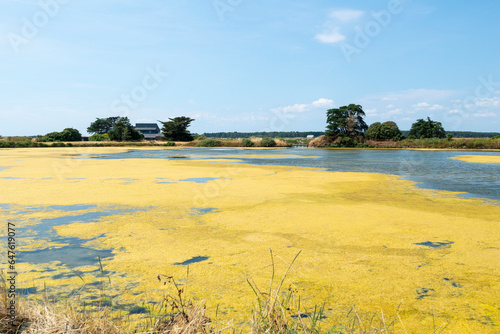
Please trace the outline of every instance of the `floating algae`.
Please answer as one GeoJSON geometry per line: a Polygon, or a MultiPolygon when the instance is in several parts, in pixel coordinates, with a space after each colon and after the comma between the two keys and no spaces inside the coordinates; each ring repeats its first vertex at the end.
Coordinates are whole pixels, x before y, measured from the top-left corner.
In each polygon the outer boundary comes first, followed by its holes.
{"type": "Polygon", "coordinates": [[[460,156],[450,157],[453,159],[474,163],[500,163],[500,156],[498,155],[458,155],[460,156]]]}
{"type": "MultiPolygon", "coordinates": [[[[269,248],[275,253],[275,279],[286,272],[289,260],[302,250],[287,279],[300,292],[302,304],[309,308],[325,303],[334,310],[325,309],[324,324],[343,323],[345,316],[354,303],[360,315],[394,311],[403,298],[399,312],[408,332],[432,331],[434,321],[452,323],[455,332],[498,333],[500,294],[500,208],[477,200],[442,196],[438,193],[416,188],[411,181],[400,180],[398,176],[373,173],[325,172],[310,168],[221,163],[216,165],[193,160],[139,159],[81,159],[77,157],[61,157],[71,149],[8,150],[1,162],[10,166],[7,176],[23,178],[15,181],[1,179],[0,210],[5,220],[15,221],[19,236],[25,235],[21,251],[29,252],[70,246],[68,239],[75,238],[82,241],[81,246],[97,250],[112,250],[112,257],[102,259],[104,270],[110,273],[111,286],[105,291],[116,305],[139,305],[162,298],[166,292],[156,278],[161,273],[181,279],[186,277],[186,265],[179,265],[203,255],[211,259],[190,265],[188,285],[190,296],[206,299],[209,317],[213,317],[219,304],[219,317],[241,321],[249,319],[245,311],[252,305],[255,296],[246,282],[251,277],[264,292],[273,276],[269,248]],[[98,207],[72,212],[48,210],[19,214],[27,208],[84,204],[98,207]],[[102,208],[129,209],[133,211],[82,221],[74,217],[93,212],[106,212],[102,208]],[[62,244],[47,246],[51,239],[39,245],[36,239],[36,227],[41,221],[48,222],[43,228],[48,238],[57,238],[62,244]],[[208,214],[191,215],[193,208],[218,208],[208,214]],[[426,245],[414,245],[426,241],[433,243],[455,243],[435,249],[426,245]],[[178,181],[208,177],[216,180],[203,183],[178,181]],[[155,183],[163,176],[176,183],[167,185],[155,183]],[[127,185],[120,184],[122,178],[139,179],[127,185]],[[86,178],[77,183],[71,183],[65,178],[86,178]],[[59,219],[65,215],[74,218],[64,223],[59,219]]],[[[71,292],[81,287],[83,280],[90,290],[81,293],[83,300],[98,296],[101,282],[98,264],[78,267],[80,277],[71,274],[70,268],[56,261],[41,265],[21,261],[18,265],[18,284],[20,289],[37,288],[40,292],[46,284],[53,291],[71,292]]],[[[122,149],[85,149],[86,154],[126,152],[122,149]]]]}

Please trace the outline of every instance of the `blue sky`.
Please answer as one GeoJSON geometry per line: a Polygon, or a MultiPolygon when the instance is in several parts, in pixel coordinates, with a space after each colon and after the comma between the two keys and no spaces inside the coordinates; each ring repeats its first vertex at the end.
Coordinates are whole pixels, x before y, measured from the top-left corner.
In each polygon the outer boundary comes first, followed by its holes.
{"type": "Polygon", "coordinates": [[[196,133],[226,131],[321,131],[325,129],[326,110],[351,103],[363,105],[367,123],[392,120],[402,129],[409,129],[415,120],[429,116],[434,120],[442,122],[446,130],[500,131],[500,19],[500,2],[496,0],[471,1],[389,0],[356,1],[254,0],[99,0],[0,0],[0,135],[37,135],[72,127],[85,134],[89,124],[98,117],[127,116],[133,122],[152,122],[178,116],[188,116],[196,119],[189,130],[196,133]]]}

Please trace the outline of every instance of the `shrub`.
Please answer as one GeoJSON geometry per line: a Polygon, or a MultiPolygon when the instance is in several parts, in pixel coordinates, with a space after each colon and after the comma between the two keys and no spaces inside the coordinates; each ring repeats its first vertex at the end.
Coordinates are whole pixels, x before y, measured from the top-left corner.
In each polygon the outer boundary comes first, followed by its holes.
{"type": "Polygon", "coordinates": [[[491,138],[493,139],[500,139],[500,135],[498,135],[493,137],[491,138]]]}
{"type": "Polygon", "coordinates": [[[250,139],[246,138],[245,138],[243,139],[242,140],[241,145],[244,147],[253,147],[254,145],[254,144],[250,139]]]}
{"type": "Polygon", "coordinates": [[[200,141],[195,145],[198,147],[217,147],[221,146],[222,142],[221,141],[210,138],[209,139],[205,139],[200,141]]]}
{"type": "Polygon", "coordinates": [[[102,141],[109,140],[109,136],[106,134],[93,134],[89,139],[89,141],[102,141]]]}
{"type": "Polygon", "coordinates": [[[51,146],[52,147],[65,147],[66,145],[62,142],[53,142],[51,146]]]}
{"type": "Polygon", "coordinates": [[[31,142],[25,141],[20,141],[16,143],[16,147],[21,148],[29,147],[33,146],[31,142]]]}
{"type": "Polygon", "coordinates": [[[275,147],[277,145],[275,140],[271,138],[267,137],[265,138],[263,138],[260,143],[260,146],[265,147],[275,147]]]}
{"type": "Polygon", "coordinates": [[[163,146],[170,146],[168,147],[172,146],[176,146],[175,142],[166,142],[168,143],[164,143],[163,146]]]}
{"type": "Polygon", "coordinates": [[[357,147],[358,145],[358,143],[353,139],[349,137],[345,136],[343,136],[337,143],[338,147],[357,147]]]}

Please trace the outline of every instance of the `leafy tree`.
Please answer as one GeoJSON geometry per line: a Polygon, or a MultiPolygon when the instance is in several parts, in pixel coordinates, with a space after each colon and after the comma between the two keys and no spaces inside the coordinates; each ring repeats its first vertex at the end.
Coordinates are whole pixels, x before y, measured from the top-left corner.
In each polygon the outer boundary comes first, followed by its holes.
{"type": "Polygon", "coordinates": [[[62,137],[60,132],[50,132],[52,133],[48,133],[42,137],[42,141],[49,142],[53,142],[62,141],[62,137]]]}
{"type": "Polygon", "coordinates": [[[383,123],[377,122],[371,124],[365,134],[366,138],[374,140],[394,140],[396,141],[401,139],[403,133],[399,129],[396,123],[391,121],[388,121],[383,123]]]}
{"type": "Polygon", "coordinates": [[[243,138],[242,141],[242,146],[245,147],[250,147],[254,146],[254,144],[251,140],[247,138],[243,138]]]}
{"type": "Polygon", "coordinates": [[[422,119],[418,119],[415,123],[413,123],[408,137],[421,138],[446,138],[446,133],[440,122],[436,122],[427,117],[427,120],[422,119]]]}
{"type": "Polygon", "coordinates": [[[107,133],[113,129],[115,123],[119,121],[121,117],[116,117],[100,118],[96,118],[96,121],[92,122],[88,128],[87,127],[87,132],[93,134],[93,133],[98,134],[103,134],[107,133]]]}
{"type": "Polygon", "coordinates": [[[211,138],[208,138],[200,141],[195,145],[198,147],[218,147],[222,145],[222,141],[211,138]]]}
{"type": "Polygon", "coordinates": [[[115,141],[136,141],[141,140],[144,138],[143,134],[138,131],[134,129],[129,120],[128,117],[122,117],[117,121],[115,122],[112,130],[107,133],[110,140],[115,141]]]}
{"type": "Polygon", "coordinates": [[[181,117],[169,118],[170,121],[165,122],[159,121],[163,126],[161,130],[166,140],[177,141],[193,141],[193,136],[187,129],[194,120],[188,117],[183,116],[181,117]]]}
{"type": "Polygon", "coordinates": [[[75,141],[82,141],[82,136],[78,130],[76,129],[71,128],[67,128],[60,132],[54,132],[48,133],[42,137],[43,136],[37,136],[37,141],[42,142],[53,142],[68,141],[66,142],[75,141]]]}
{"type": "Polygon", "coordinates": [[[65,128],[61,133],[61,141],[82,141],[82,136],[80,132],[76,129],[70,128],[65,128]]]}
{"type": "Polygon", "coordinates": [[[329,109],[327,112],[327,125],[326,136],[333,138],[342,137],[346,136],[350,138],[361,136],[368,128],[363,119],[365,115],[361,105],[350,104],[349,106],[345,106],[335,109],[329,109]]]}

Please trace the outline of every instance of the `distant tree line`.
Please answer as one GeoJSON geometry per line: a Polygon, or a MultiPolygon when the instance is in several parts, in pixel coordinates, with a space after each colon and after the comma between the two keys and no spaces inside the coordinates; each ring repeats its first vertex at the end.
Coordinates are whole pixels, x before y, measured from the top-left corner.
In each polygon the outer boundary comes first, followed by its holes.
{"type": "Polygon", "coordinates": [[[204,133],[204,136],[208,138],[228,138],[232,139],[241,138],[248,138],[255,137],[264,138],[268,137],[273,138],[302,138],[311,135],[318,136],[325,135],[325,131],[310,131],[306,132],[300,131],[277,131],[273,132],[224,132],[208,133],[204,133]]]}

